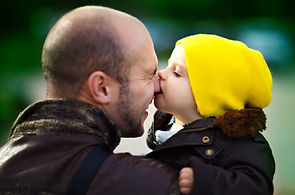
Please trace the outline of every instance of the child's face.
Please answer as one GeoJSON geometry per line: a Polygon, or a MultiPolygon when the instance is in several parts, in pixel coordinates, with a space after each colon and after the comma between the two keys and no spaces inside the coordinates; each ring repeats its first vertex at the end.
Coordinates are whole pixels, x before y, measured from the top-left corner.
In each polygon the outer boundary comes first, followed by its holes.
{"type": "Polygon", "coordinates": [[[158,75],[160,83],[160,87],[161,91],[155,95],[155,99],[154,101],[155,105],[158,109],[168,113],[170,113],[177,117],[183,118],[184,117],[191,117],[192,112],[195,113],[197,109],[193,95],[191,89],[187,72],[186,65],[184,50],[183,45],[177,45],[174,49],[169,60],[168,61],[168,65],[165,69],[158,72],[158,75]]]}

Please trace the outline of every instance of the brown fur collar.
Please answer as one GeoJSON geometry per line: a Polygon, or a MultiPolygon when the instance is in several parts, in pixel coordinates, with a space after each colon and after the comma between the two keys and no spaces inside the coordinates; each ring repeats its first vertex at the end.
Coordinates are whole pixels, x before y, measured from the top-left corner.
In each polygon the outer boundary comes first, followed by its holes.
{"type": "Polygon", "coordinates": [[[245,108],[247,109],[237,110],[232,110],[227,112],[222,116],[219,117],[214,120],[214,125],[222,129],[222,131],[226,134],[231,137],[239,137],[249,135],[253,136],[259,132],[259,131],[263,131],[266,127],[266,118],[265,114],[261,108],[245,108]]]}
{"type": "Polygon", "coordinates": [[[90,136],[98,136],[97,140],[101,139],[113,150],[120,143],[120,131],[116,127],[113,121],[109,117],[109,116],[100,109],[92,105],[73,99],[47,99],[35,103],[26,108],[19,116],[15,122],[10,133],[10,138],[26,135],[31,135],[50,134],[67,136],[71,135],[90,136]]]}

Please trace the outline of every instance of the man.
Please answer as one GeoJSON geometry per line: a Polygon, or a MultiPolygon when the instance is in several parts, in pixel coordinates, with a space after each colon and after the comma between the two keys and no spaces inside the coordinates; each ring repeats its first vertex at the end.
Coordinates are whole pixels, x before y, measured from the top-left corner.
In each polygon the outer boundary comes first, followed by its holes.
{"type": "Polygon", "coordinates": [[[21,113],[13,125],[8,142],[0,150],[0,194],[81,194],[85,193],[90,194],[179,194],[177,173],[168,166],[152,160],[133,156],[129,154],[112,154],[113,149],[118,145],[121,137],[136,137],[143,134],[143,123],[147,116],[146,110],[151,102],[155,92],[159,91],[156,75],[157,59],[149,33],[140,21],[129,15],[109,8],[94,6],[86,6],[74,10],[68,13],[57,22],[50,31],[44,44],[42,56],[42,65],[47,85],[47,98],[30,106],[21,113]]]}

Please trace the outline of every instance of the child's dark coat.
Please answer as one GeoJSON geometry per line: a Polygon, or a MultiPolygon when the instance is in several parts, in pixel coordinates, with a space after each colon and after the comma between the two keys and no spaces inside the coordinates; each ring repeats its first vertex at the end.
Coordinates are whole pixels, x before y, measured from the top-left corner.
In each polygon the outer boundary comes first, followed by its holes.
{"type": "MultiPolygon", "coordinates": [[[[231,195],[236,194],[273,194],[273,184],[272,182],[275,169],[275,164],[272,152],[266,139],[258,132],[253,136],[230,137],[214,124],[215,118],[209,117],[209,118],[198,120],[190,124],[162,144],[155,148],[155,150],[147,155],[147,157],[156,159],[171,165],[179,169],[185,166],[191,166],[194,170],[194,186],[191,194],[204,194],[208,195],[213,194],[231,195]]],[[[170,128],[167,124],[169,120],[169,115],[158,111],[155,115],[154,127],[165,129],[170,128]]],[[[149,145],[152,145],[151,140],[151,133],[149,139],[149,145]]]]}

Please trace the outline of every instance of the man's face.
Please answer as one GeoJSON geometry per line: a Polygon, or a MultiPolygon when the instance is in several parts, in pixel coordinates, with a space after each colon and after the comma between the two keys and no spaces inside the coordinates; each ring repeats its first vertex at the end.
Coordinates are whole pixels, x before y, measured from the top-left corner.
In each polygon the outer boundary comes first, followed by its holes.
{"type": "Polygon", "coordinates": [[[117,105],[118,113],[120,117],[119,125],[118,127],[121,131],[123,137],[136,137],[140,136],[144,133],[144,129],[143,124],[148,115],[147,110],[152,101],[154,94],[158,87],[158,80],[156,75],[157,65],[158,62],[152,43],[148,43],[142,50],[137,52],[137,57],[131,65],[128,84],[121,84],[120,91],[119,99],[117,105]]]}

